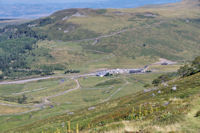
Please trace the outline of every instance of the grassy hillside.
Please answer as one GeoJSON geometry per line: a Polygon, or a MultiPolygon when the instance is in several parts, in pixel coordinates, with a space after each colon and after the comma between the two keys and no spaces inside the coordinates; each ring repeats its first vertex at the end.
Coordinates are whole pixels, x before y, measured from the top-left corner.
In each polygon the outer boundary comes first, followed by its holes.
{"type": "MultiPolygon", "coordinates": [[[[155,62],[160,57],[181,62],[187,60],[191,60],[199,54],[199,37],[200,33],[199,28],[199,0],[193,0],[191,1],[185,0],[175,4],[171,4],[153,7],[145,7],[133,9],[70,9],[59,11],[48,17],[35,20],[19,26],[8,26],[1,30],[0,40],[4,40],[3,44],[8,42],[3,39],[8,38],[17,43],[25,37],[37,40],[36,44],[32,45],[27,52],[23,53],[18,52],[17,55],[23,54],[26,58],[14,60],[14,61],[24,63],[20,66],[13,66],[17,68],[14,72],[12,64],[5,70],[2,68],[4,78],[11,77],[15,78],[20,77],[19,70],[24,69],[27,71],[32,72],[22,76],[33,75],[44,75],[56,73],[62,74],[69,69],[79,70],[84,73],[86,72],[104,68],[123,68],[140,67],[155,62]]],[[[14,59],[6,60],[8,64],[14,59]]],[[[3,53],[2,58],[6,58],[3,53]]]]}
{"type": "Polygon", "coordinates": [[[51,51],[51,55],[57,60],[45,60],[50,64],[60,63],[65,65],[66,67],[78,69],[85,71],[102,68],[108,68],[142,66],[155,61],[160,57],[178,61],[189,60],[198,55],[199,51],[199,20],[198,22],[199,16],[198,12],[199,10],[198,1],[194,0],[188,4],[188,1],[183,1],[179,3],[153,8],[154,7],[131,9],[117,9],[96,10],[88,9],[70,9],[57,12],[46,18],[34,21],[31,23],[34,25],[33,30],[42,34],[46,34],[49,41],[51,42],[46,41],[40,42],[38,45],[46,48],[47,46],[51,51]]]}
{"type": "Polygon", "coordinates": [[[75,111],[73,115],[68,114],[64,114],[53,117],[51,117],[29,124],[27,124],[19,128],[14,129],[14,131],[19,132],[38,132],[47,131],[51,132],[56,131],[57,127],[61,132],[66,131],[67,127],[67,121],[71,121],[71,129],[75,131],[76,123],[79,123],[80,129],[83,132],[98,132],[111,131],[116,132],[118,131],[123,132],[127,131],[131,132],[135,132],[140,131],[147,132],[198,132],[200,119],[197,113],[200,108],[199,102],[200,98],[199,96],[200,92],[200,73],[199,73],[192,76],[171,81],[167,83],[167,86],[162,85],[154,90],[148,91],[141,91],[132,95],[122,97],[116,100],[112,100],[108,102],[94,106],[95,108],[88,112],[88,108],[80,110],[75,111]],[[171,90],[175,86],[178,88],[175,90],[171,90]],[[64,127],[62,127],[62,123],[64,123],[64,127]],[[88,128],[88,124],[91,126],[88,128]]]}
{"type": "Polygon", "coordinates": [[[20,107],[25,109],[25,110],[29,111],[33,109],[40,109],[37,111],[18,115],[16,114],[26,112],[23,110],[19,110],[10,114],[5,112],[7,108],[0,110],[1,118],[1,123],[0,128],[4,131],[8,129],[21,126],[27,123],[31,123],[36,121],[39,119],[43,119],[65,113],[69,113],[89,106],[93,106],[100,103],[113,99],[128,95],[128,94],[137,92],[145,89],[144,84],[151,84],[152,80],[161,74],[157,74],[139,75],[121,75],[114,77],[102,78],[96,77],[80,78],[78,79],[80,86],[80,88],[69,93],[54,97],[50,98],[51,103],[44,106],[35,106],[35,105],[43,103],[43,99],[46,97],[50,97],[55,95],[59,93],[74,88],[76,85],[76,81],[68,79],[64,79],[64,82],[62,81],[63,79],[57,79],[47,80],[16,85],[0,85],[0,103],[2,103],[10,105],[14,105],[13,109],[16,109],[20,107]],[[23,103],[19,103],[19,98],[23,98],[23,95],[27,97],[23,103]],[[7,122],[7,126],[3,125],[4,121],[7,122]],[[7,120],[8,116],[12,119],[7,120]]]}
{"type": "Polygon", "coordinates": [[[77,124],[79,125],[79,130],[84,133],[93,132],[169,132],[198,132],[200,120],[199,118],[200,104],[200,88],[199,57],[190,65],[182,66],[200,54],[200,13],[200,0],[184,0],[179,3],[130,9],[70,9],[59,11],[47,17],[38,19],[19,25],[6,26],[0,29],[0,80],[6,80],[20,78],[35,77],[55,74],[50,79],[28,82],[17,84],[0,84],[0,132],[53,132],[65,132],[69,128],[67,124],[71,122],[71,130],[75,131],[77,124]],[[149,65],[149,69],[152,73],[115,75],[106,77],[86,76],[79,77],[80,75],[104,69],[121,68],[140,68],[146,65],[149,65]],[[171,65],[161,65],[167,58],[169,62],[174,61],[171,65]],[[178,77],[176,71],[179,69],[178,73],[181,77],[178,77]],[[78,73],[69,73],[74,71],[78,73]]]}
{"type": "Polygon", "coordinates": [[[64,132],[70,127],[66,124],[71,121],[71,130],[75,131],[77,123],[79,126],[79,130],[82,132],[123,132],[127,131],[134,132],[140,131],[147,132],[172,132],[194,132],[198,131],[199,125],[199,114],[200,74],[199,61],[200,63],[200,57],[196,57],[190,66],[187,65],[180,68],[178,73],[180,77],[176,76],[176,73],[171,74],[162,72],[133,75],[117,75],[110,77],[84,77],[76,79],[61,79],[59,78],[39,81],[16,85],[0,85],[0,104],[5,108],[0,110],[1,117],[0,124],[1,122],[0,129],[4,132],[54,132],[64,132]],[[155,86],[151,85],[153,79],[157,78],[161,81],[155,86]],[[66,93],[68,91],[73,89],[73,91],[66,93]],[[166,76],[159,76],[164,74],[166,76]]]}

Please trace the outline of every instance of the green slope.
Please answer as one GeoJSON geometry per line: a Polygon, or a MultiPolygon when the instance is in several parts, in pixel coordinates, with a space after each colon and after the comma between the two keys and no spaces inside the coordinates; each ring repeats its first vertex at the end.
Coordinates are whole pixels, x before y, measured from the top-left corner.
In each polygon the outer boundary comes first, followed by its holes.
{"type": "Polygon", "coordinates": [[[108,68],[137,68],[154,63],[160,58],[164,58],[178,62],[176,65],[170,65],[164,66],[155,64],[149,67],[156,72],[154,73],[139,75],[120,75],[102,78],[96,77],[79,78],[81,89],[50,99],[52,104],[38,111],[17,115],[11,115],[33,109],[30,107],[25,107],[22,105],[30,105],[39,104],[43,102],[44,97],[55,95],[76,87],[76,83],[74,79],[65,79],[64,83],[59,78],[16,85],[0,85],[0,103],[15,105],[11,106],[1,105],[0,114],[7,114],[0,117],[0,132],[56,132],[64,132],[67,128],[67,121],[71,121],[71,127],[74,132],[78,122],[80,132],[139,132],[198,132],[200,120],[197,114],[200,109],[200,73],[188,77],[176,79],[167,83],[168,85],[161,85],[157,87],[153,87],[150,89],[157,89],[149,92],[144,91],[145,87],[150,85],[152,80],[164,73],[176,71],[182,63],[195,57],[200,54],[199,7],[199,0],[183,0],[182,2],[154,7],[145,7],[133,9],[102,9],[98,10],[88,9],[69,9],[57,12],[48,17],[35,20],[19,26],[10,26],[0,29],[0,59],[6,62],[0,66],[0,78],[12,78],[53,74],[64,76],[64,72],[68,70],[80,70],[81,74],[108,68]],[[23,99],[23,93],[28,97],[23,104],[18,104],[19,100],[23,99]],[[178,87],[176,91],[171,90],[174,86],[178,87]],[[108,98],[109,101],[101,103],[108,98]],[[71,110],[75,113],[70,115],[71,110]]]}
{"type": "MultiPolygon", "coordinates": [[[[19,55],[21,54],[27,57],[23,61],[24,66],[16,66],[16,72],[20,69],[26,69],[29,71],[38,71],[27,74],[28,75],[37,75],[38,72],[42,75],[56,73],[64,73],[65,70],[74,69],[82,72],[86,72],[104,68],[115,68],[119,67],[123,68],[140,67],[151,63],[161,57],[180,62],[187,60],[190,60],[199,55],[199,49],[200,45],[199,37],[200,33],[199,28],[199,0],[194,0],[191,1],[185,0],[179,3],[153,7],[147,7],[131,9],[70,9],[59,11],[48,17],[35,20],[19,26],[9,26],[1,30],[0,40],[6,43],[8,42],[3,39],[11,37],[11,40],[16,38],[21,39],[25,37],[33,38],[37,40],[36,45],[26,52],[16,54],[19,55]]],[[[12,65],[5,70],[1,69],[5,72],[4,76],[11,76],[16,77],[21,74],[13,72],[12,65]],[[8,72],[15,73],[9,75],[8,72]]],[[[12,64],[12,59],[8,59],[7,64],[12,64]]],[[[22,60],[16,60],[16,62],[20,62],[22,60]]],[[[4,55],[0,55],[4,58],[4,55]]]]}
{"type": "Polygon", "coordinates": [[[57,60],[46,60],[47,64],[64,63],[67,68],[74,68],[83,71],[89,71],[101,68],[131,67],[136,67],[145,65],[154,61],[160,57],[178,61],[191,60],[199,54],[199,48],[200,44],[199,37],[200,33],[199,28],[199,6],[198,8],[199,1],[194,0],[188,4],[187,0],[179,3],[168,6],[162,6],[154,8],[119,9],[94,10],[90,9],[70,9],[57,12],[46,18],[31,22],[36,26],[31,29],[41,34],[45,34],[50,42],[43,42],[39,43],[40,46],[51,49],[50,50],[51,55],[57,60]]]}
{"type": "Polygon", "coordinates": [[[200,73],[187,77],[168,82],[168,86],[161,85],[155,90],[148,92],[141,91],[133,95],[122,97],[116,100],[112,100],[108,102],[102,104],[96,105],[94,110],[88,111],[88,108],[76,111],[74,115],[65,114],[38,121],[9,131],[10,132],[14,131],[19,132],[40,132],[44,131],[51,132],[56,131],[57,128],[61,130],[62,132],[66,130],[66,126],[61,127],[62,123],[66,125],[67,121],[71,121],[71,127],[74,131],[77,123],[79,122],[80,130],[84,132],[97,132],[110,130],[114,132],[118,130],[123,131],[130,129],[130,130],[135,132],[140,130],[146,132],[154,132],[158,131],[165,132],[164,130],[168,128],[168,132],[172,131],[175,132],[198,132],[200,119],[196,116],[195,118],[196,113],[200,110],[200,96],[199,98],[200,90],[200,73]],[[176,86],[177,90],[173,91],[172,87],[176,86]],[[88,130],[88,123],[91,126],[88,130]],[[151,94],[155,94],[154,96],[151,94]]]}

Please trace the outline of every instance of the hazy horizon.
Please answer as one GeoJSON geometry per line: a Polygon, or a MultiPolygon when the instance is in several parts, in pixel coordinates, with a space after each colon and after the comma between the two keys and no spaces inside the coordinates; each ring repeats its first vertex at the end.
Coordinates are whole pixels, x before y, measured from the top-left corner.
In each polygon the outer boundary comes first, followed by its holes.
{"type": "MultiPolygon", "coordinates": [[[[56,3],[90,3],[105,2],[118,2],[123,0],[41,0],[43,1],[39,0],[5,0],[7,1],[3,0],[0,0],[0,4],[41,4],[56,3]]],[[[181,0],[158,0],[160,1],[156,0],[133,0],[135,1],[131,0],[122,1],[125,3],[128,1],[134,3],[132,4],[137,3],[146,3],[144,2],[148,3],[151,2],[149,3],[153,2],[153,4],[160,3],[168,3],[180,1],[181,0]]]]}
{"type": "Polygon", "coordinates": [[[7,1],[3,0],[0,0],[0,3],[3,4],[38,4],[53,3],[72,3],[76,2],[77,3],[82,2],[80,3],[84,2],[89,3],[102,2],[109,1],[111,0],[94,0],[96,1],[92,0],[58,0],[60,1],[56,0],[41,0],[43,1],[39,0],[5,0],[7,1]]]}
{"type": "Polygon", "coordinates": [[[125,0],[127,1],[119,0],[71,0],[0,0],[0,18],[36,18],[49,15],[50,14],[56,11],[64,9],[73,8],[123,8],[133,8],[147,5],[172,3],[182,1],[180,0],[133,0],[125,0]]]}

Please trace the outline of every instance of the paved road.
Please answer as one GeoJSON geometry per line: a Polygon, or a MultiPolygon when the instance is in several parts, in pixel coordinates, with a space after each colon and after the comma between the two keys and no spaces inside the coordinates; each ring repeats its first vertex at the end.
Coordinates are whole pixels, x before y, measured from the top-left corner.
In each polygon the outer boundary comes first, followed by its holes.
{"type": "Polygon", "coordinates": [[[58,76],[51,76],[45,77],[35,78],[22,80],[10,81],[6,81],[0,82],[0,85],[4,85],[15,84],[22,84],[35,81],[43,80],[47,79],[60,78],[72,78],[73,79],[83,77],[94,76],[97,74],[95,73],[90,73],[86,74],[78,75],[64,76],[66,75],[58,76]]]}
{"type": "MultiPolygon", "coordinates": [[[[91,72],[93,73],[89,73],[77,75],[66,75],[68,76],[64,75],[56,76],[52,76],[37,78],[28,79],[24,80],[12,81],[6,81],[0,82],[0,85],[16,84],[22,84],[35,81],[43,80],[47,79],[60,78],[67,78],[74,79],[82,77],[85,77],[96,76],[97,72],[91,72]]],[[[110,69],[110,71],[114,70],[116,69],[110,69]]],[[[111,57],[107,57],[105,59],[109,58],[111,57]]],[[[97,61],[96,59],[95,61],[97,61]]],[[[127,70],[129,70],[128,68],[127,70]]]]}
{"type": "Polygon", "coordinates": [[[0,82],[0,85],[13,84],[23,84],[29,82],[37,81],[42,80],[53,78],[59,77],[57,76],[47,76],[49,77],[45,77],[35,78],[29,79],[14,81],[6,81],[0,82]]]}

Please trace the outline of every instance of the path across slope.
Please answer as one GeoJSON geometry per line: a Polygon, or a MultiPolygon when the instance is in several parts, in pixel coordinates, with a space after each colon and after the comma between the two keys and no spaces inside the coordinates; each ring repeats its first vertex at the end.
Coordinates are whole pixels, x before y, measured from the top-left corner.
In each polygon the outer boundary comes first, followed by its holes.
{"type": "Polygon", "coordinates": [[[58,93],[54,95],[46,97],[46,99],[50,99],[56,97],[63,95],[75,90],[79,89],[80,87],[80,86],[79,82],[76,78],[75,81],[77,85],[75,88],[70,89],[63,92],[58,93]]]}
{"type": "MultiPolygon", "coordinates": [[[[14,114],[11,115],[18,115],[25,114],[30,112],[37,111],[43,108],[47,105],[51,104],[51,100],[50,102],[49,99],[63,95],[75,90],[79,89],[80,88],[80,84],[78,80],[76,79],[75,78],[76,85],[77,83],[76,87],[73,88],[65,91],[63,92],[58,93],[54,95],[46,97],[42,100],[42,103],[33,105],[22,105],[16,104],[0,103],[0,105],[1,105],[13,107],[21,107],[34,108],[28,111],[18,113],[14,114]]],[[[3,115],[1,114],[0,114],[1,117],[3,115]]]]}

